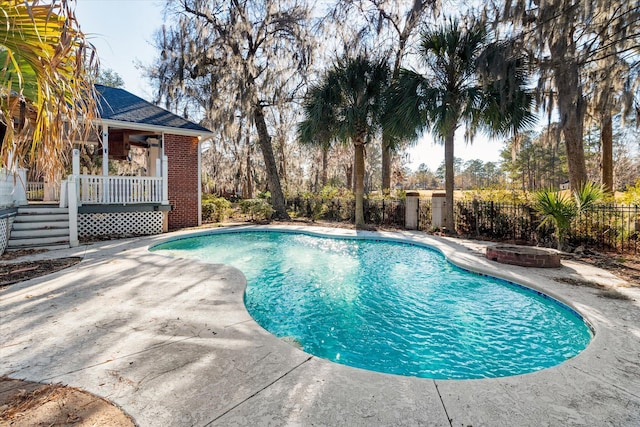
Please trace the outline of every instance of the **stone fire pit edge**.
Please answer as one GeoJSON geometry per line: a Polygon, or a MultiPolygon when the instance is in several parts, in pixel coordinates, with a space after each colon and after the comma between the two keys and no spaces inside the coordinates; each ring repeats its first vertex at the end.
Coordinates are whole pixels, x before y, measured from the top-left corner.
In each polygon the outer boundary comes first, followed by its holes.
{"type": "Polygon", "coordinates": [[[561,267],[561,258],[559,252],[552,249],[535,247],[512,245],[497,245],[486,248],[486,258],[490,260],[505,264],[518,265],[516,266],[543,268],[557,268],[561,267]]]}

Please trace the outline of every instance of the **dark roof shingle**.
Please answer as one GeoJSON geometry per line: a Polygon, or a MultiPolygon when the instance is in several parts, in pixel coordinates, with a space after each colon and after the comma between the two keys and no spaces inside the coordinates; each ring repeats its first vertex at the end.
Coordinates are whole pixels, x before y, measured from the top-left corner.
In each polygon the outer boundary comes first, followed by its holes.
{"type": "Polygon", "coordinates": [[[102,119],[146,125],[153,127],[163,127],[176,129],[193,132],[201,132],[209,135],[211,131],[201,126],[176,115],[145,100],[123,89],[110,87],[101,85],[94,85],[98,94],[98,107],[100,115],[102,119]]]}

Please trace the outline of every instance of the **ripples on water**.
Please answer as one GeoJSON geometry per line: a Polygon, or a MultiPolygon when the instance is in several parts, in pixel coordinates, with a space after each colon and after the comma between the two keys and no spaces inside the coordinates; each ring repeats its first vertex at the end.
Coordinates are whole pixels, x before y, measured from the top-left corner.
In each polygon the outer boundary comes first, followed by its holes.
{"type": "Polygon", "coordinates": [[[526,373],[556,365],[578,354],[589,343],[591,335],[587,326],[576,314],[559,303],[507,282],[467,272],[448,263],[440,253],[426,247],[382,241],[325,238],[289,233],[267,232],[242,232],[218,234],[169,242],[153,249],[166,254],[231,265],[243,271],[248,282],[244,301],[249,312],[259,324],[277,336],[298,342],[306,352],[343,364],[388,373],[440,379],[499,377],[526,373]]]}

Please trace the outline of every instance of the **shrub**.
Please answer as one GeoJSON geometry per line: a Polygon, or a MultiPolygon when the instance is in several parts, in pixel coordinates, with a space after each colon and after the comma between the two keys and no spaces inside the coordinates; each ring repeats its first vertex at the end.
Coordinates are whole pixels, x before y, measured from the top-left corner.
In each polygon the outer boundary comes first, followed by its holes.
{"type": "Polygon", "coordinates": [[[344,220],[341,210],[344,206],[350,206],[354,198],[353,192],[327,185],[319,193],[315,193],[308,191],[300,193],[299,196],[291,200],[293,210],[289,213],[295,216],[301,216],[310,218],[314,221],[323,219],[334,220],[344,220]]]}
{"type": "Polygon", "coordinates": [[[239,202],[240,211],[244,214],[250,215],[251,220],[270,220],[273,215],[274,210],[270,203],[265,199],[246,199],[239,202]]]}
{"type": "Polygon", "coordinates": [[[325,200],[330,200],[340,196],[340,194],[341,190],[335,187],[328,185],[322,188],[319,194],[322,199],[325,200]]]}
{"type": "Polygon", "coordinates": [[[229,201],[222,197],[217,197],[210,195],[204,195],[202,201],[202,217],[203,221],[212,222],[220,222],[230,217],[232,213],[231,204],[229,201]]]}
{"type": "Polygon", "coordinates": [[[633,204],[640,205],[640,179],[638,179],[635,184],[635,186],[629,186],[625,192],[622,195],[620,199],[621,203],[632,205],[633,204]]]}
{"type": "Polygon", "coordinates": [[[529,194],[525,192],[518,190],[492,189],[478,189],[480,190],[465,191],[463,197],[463,201],[471,201],[475,200],[480,201],[492,201],[498,203],[525,204],[529,201],[529,194]]]}

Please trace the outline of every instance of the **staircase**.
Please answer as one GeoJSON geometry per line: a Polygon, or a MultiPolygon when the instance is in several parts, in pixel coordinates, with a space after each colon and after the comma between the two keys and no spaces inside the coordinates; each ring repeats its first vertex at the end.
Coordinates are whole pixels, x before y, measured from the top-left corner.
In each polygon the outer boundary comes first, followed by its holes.
{"type": "Polygon", "coordinates": [[[57,249],[69,247],[69,217],[67,208],[61,208],[57,205],[39,204],[33,204],[31,205],[19,207],[17,215],[14,220],[6,250],[37,249],[57,249]]]}

